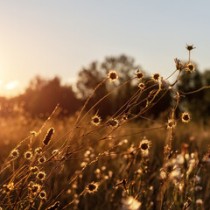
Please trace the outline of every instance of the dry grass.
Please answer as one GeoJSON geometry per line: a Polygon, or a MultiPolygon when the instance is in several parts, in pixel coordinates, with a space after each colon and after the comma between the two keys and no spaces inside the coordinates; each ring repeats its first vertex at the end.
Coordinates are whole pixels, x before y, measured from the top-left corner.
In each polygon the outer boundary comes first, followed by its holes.
{"type": "MultiPolygon", "coordinates": [[[[94,96],[94,92],[100,87],[100,83],[87,100],[82,110],[71,118],[60,119],[56,117],[58,106],[45,122],[30,118],[21,113],[15,117],[0,118],[1,159],[0,178],[0,205],[2,209],[92,209],[120,209],[124,210],[143,209],[208,209],[210,205],[209,196],[210,198],[209,165],[210,160],[209,141],[210,132],[204,128],[202,124],[191,122],[187,112],[180,117],[175,114],[180,101],[179,93],[176,88],[176,84],[179,80],[180,74],[192,71],[189,48],[189,61],[185,64],[175,59],[177,76],[172,84],[158,74],[154,74],[149,81],[145,81],[139,71],[134,76],[133,80],[137,80],[141,85],[136,89],[136,93],[112,116],[103,119],[93,112],[95,106],[99,104],[103,105],[103,100],[111,95],[112,90],[102,97],[94,106],[87,110],[86,106],[94,96]],[[144,115],[159,102],[168,90],[173,95],[174,100],[166,116],[155,120],[144,115]],[[141,106],[139,112],[131,112],[139,106],[141,106]],[[152,82],[152,89],[147,85],[152,82]]],[[[118,78],[117,72],[113,71],[102,82],[115,82],[118,78]]],[[[118,84],[116,88],[124,88],[125,84],[118,84]]]]}

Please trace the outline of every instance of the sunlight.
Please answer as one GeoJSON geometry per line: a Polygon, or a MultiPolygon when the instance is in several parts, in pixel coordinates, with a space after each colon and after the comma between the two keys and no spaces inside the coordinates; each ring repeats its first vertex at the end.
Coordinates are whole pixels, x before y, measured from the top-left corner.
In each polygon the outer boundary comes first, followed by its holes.
{"type": "Polygon", "coordinates": [[[6,84],[5,87],[6,90],[12,90],[16,88],[17,88],[18,84],[19,86],[19,81],[15,80],[16,81],[11,81],[6,84]]]}

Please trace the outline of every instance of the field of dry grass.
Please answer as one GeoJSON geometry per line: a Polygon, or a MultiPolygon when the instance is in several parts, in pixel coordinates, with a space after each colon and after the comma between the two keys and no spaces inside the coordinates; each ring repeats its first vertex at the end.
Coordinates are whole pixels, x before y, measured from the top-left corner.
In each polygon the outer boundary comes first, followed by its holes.
{"type": "MultiPolygon", "coordinates": [[[[186,64],[176,59],[176,71],[178,75],[174,82],[170,84],[158,74],[154,74],[149,81],[145,81],[141,72],[137,71],[134,78],[139,81],[136,93],[112,116],[104,118],[93,112],[93,106],[88,111],[86,107],[90,99],[95,96],[93,92],[84,105],[82,110],[70,118],[57,118],[58,106],[46,120],[32,118],[22,113],[16,114],[16,116],[0,118],[0,142],[1,154],[0,159],[1,163],[0,174],[0,209],[75,209],[94,210],[105,209],[109,210],[116,209],[122,210],[155,209],[169,209],[173,210],[182,209],[210,209],[210,184],[209,179],[210,175],[209,168],[210,157],[209,142],[210,132],[207,125],[193,121],[193,114],[186,111],[177,114],[177,110],[180,100],[180,95],[176,88],[180,74],[193,71],[194,67],[190,60],[186,64]],[[160,117],[155,119],[144,116],[147,112],[157,104],[169,90],[173,96],[173,101],[170,108],[166,113],[166,117],[160,117]],[[141,106],[140,111],[131,112],[141,106]],[[146,86],[152,81],[153,86],[146,86]]],[[[113,82],[119,78],[116,71],[110,71],[107,77],[102,82],[113,82]]],[[[103,104],[103,99],[110,96],[111,89],[97,104],[103,104]]],[[[123,88],[123,84],[119,84],[119,88],[123,88]]],[[[101,87],[98,85],[94,91],[101,87]]]]}

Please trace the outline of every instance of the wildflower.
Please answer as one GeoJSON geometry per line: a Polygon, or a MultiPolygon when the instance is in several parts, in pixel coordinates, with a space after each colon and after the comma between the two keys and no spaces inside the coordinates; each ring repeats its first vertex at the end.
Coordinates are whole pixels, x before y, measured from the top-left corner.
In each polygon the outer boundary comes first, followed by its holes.
{"type": "Polygon", "coordinates": [[[169,119],[167,123],[167,129],[171,129],[176,127],[176,121],[173,119],[169,119]]]}
{"type": "Polygon", "coordinates": [[[181,116],[181,119],[183,123],[189,123],[191,119],[190,114],[187,112],[183,112],[181,116]]]}
{"type": "Polygon", "coordinates": [[[98,189],[98,183],[94,182],[93,182],[89,184],[88,185],[86,188],[87,192],[90,193],[95,193],[98,189]]]}
{"type": "Polygon", "coordinates": [[[46,173],[43,171],[39,171],[36,176],[36,178],[42,181],[46,178],[46,173]]]}
{"type": "Polygon", "coordinates": [[[43,141],[44,146],[45,145],[48,145],[51,139],[54,132],[54,128],[50,128],[47,133],[43,141]]]}
{"type": "Polygon", "coordinates": [[[24,154],[24,158],[28,160],[29,160],[33,157],[33,153],[30,151],[26,151],[24,154]]]}
{"type": "Polygon", "coordinates": [[[189,52],[190,51],[196,48],[192,45],[187,45],[186,48],[189,52]]]}
{"type": "Polygon", "coordinates": [[[112,70],[108,73],[108,75],[107,76],[110,81],[114,81],[118,79],[118,76],[116,71],[112,70]]]}
{"type": "Polygon", "coordinates": [[[101,119],[98,115],[94,115],[91,120],[91,123],[96,126],[97,126],[101,123],[101,119]]]}
{"type": "Polygon", "coordinates": [[[183,71],[184,66],[182,62],[181,64],[181,61],[179,59],[175,58],[174,60],[176,65],[176,69],[181,71],[182,69],[183,71]]]}
{"type": "Polygon", "coordinates": [[[45,162],[46,162],[46,157],[44,156],[40,157],[38,159],[39,164],[41,164],[45,162]]]}
{"type": "Polygon", "coordinates": [[[37,147],[35,150],[35,154],[39,155],[42,154],[42,148],[41,147],[37,147]]]}
{"type": "Polygon", "coordinates": [[[10,153],[10,157],[14,159],[18,158],[19,157],[19,153],[18,149],[13,149],[10,153]]]}
{"type": "Polygon", "coordinates": [[[152,80],[156,81],[154,82],[159,82],[160,78],[160,74],[158,73],[156,73],[152,75],[152,80]]]}
{"type": "Polygon", "coordinates": [[[136,76],[139,80],[143,78],[144,76],[142,72],[138,69],[136,72],[136,76]]]}
{"type": "Polygon", "coordinates": [[[119,123],[119,121],[117,119],[113,118],[108,121],[108,125],[112,126],[113,127],[118,127],[119,123]]]}
{"type": "Polygon", "coordinates": [[[185,68],[186,73],[187,72],[191,72],[190,73],[194,71],[195,69],[194,63],[193,65],[191,62],[187,64],[185,68]]]}
{"type": "Polygon", "coordinates": [[[138,210],[141,206],[142,204],[137,200],[133,197],[132,196],[128,196],[127,198],[122,199],[122,210],[138,210]]]}
{"type": "Polygon", "coordinates": [[[145,88],[145,84],[141,82],[141,83],[138,84],[138,87],[141,89],[139,90],[144,90],[145,88]]]}
{"type": "Polygon", "coordinates": [[[46,191],[42,190],[39,194],[39,198],[42,200],[46,200],[47,199],[47,195],[46,191]]]}
{"type": "Polygon", "coordinates": [[[151,142],[144,137],[144,139],[140,142],[139,147],[141,151],[141,153],[143,157],[147,157],[149,155],[149,151],[151,144],[151,142]]]}
{"type": "Polygon", "coordinates": [[[35,174],[39,171],[39,168],[36,166],[32,167],[30,167],[30,171],[35,174]]]}
{"type": "Polygon", "coordinates": [[[31,182],[28,184],[28,189],[34,194],[38,194],[36,193],[40,192],[41,188],[41,185],[33,182],[31,182]]]}

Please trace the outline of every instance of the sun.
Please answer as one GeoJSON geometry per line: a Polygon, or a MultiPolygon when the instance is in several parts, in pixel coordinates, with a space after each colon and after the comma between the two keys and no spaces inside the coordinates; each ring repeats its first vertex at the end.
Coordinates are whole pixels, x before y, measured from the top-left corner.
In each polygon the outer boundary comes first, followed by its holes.
{"type": "Polygon", "coordinates": [[[17,88],[19,84],[20,83],[16,80],[12,81],[8,81],[10,82],[6,83],[4,87],[5,87],[5,90],[13,90],[17,88]]]}

